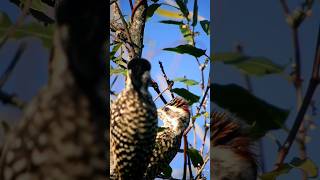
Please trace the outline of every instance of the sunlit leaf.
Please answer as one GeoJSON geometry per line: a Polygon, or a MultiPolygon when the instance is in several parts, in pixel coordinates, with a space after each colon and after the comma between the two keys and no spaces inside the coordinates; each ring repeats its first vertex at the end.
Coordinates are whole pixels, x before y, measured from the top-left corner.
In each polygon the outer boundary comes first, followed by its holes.
{"type": "Polygon", "coordinates": [[[192,32],[189,26],[184,24],[179,26],[180,28],[180,30],[185,40],[190,44],[192,44],[193,40],[192,36],[192,32]]]}
{"type": "Polygon", "coordinates": [[[189,148],[188,151],[188,153],[190,157],[192,163],[194,167],[198,167],[202,166],[202,165],[204,162],[202,157],[200,153],[197,149],[191,148],[189,148]]]}
{"type": "Polygon", "coordinates": [[[200,98],[200,96],[198,96],[192,93],[186,89],[182,88],[176,88],[172,89],[173,90],[171,91],[175,93],[182,97],[188,101],[189,105],[193,105],[191,104],[198,102],[200,98]]]}
{"type": "Polygon", "coordinates": [[[169,18],[179,19],[183,19],[184,18],[181,14],[180,12],[168,10],[162,8],[158,8],[156,11],[156,13],[162,16],[169,18]]]}
{"type": "Polygon", "coordinates": [[[184,45],[180,45],[176,47],[172,48],[164,48],[163,50],[176,52],[182,54],[187,54],[191,55],[195,57],[200,57],[204,55],[206,51],[207,50],[200,49],[188,44],[184,45]]]}
{"type": "Polygon", "coordinates": [[[110,67],[110,75],[121,74],[125,76],[127,72],[127,70],[126,69],[118,68],[114,68],[110,67]]]}
{"type": "Polygon", "coordinates": [[[265,101],[255,96],[248,91],[244,88],[235,84],[222,85],[218,84],[213,84],[211,90],[211,98],[214,103],[236,115],[243,120],[248,124],[251,125],[251,135],[256,138],[262,137],[267,131],[282,128],[287,118],[289,111],[285,109],[280,108],[265,101]]]}
{"type": "Polygon", "coordinates": [[[231,65],[235,67],[245,74],[257,76],[262,76],[272,74],[278,74],[283,72],[285,68],[286,67],[273,63],[270,59],[263,57],[252,57],[244,55],[240,53],[236,53],[230,52],[228,53],[220,53],[214,54],[214,60],[223,62],[224,64],[231,65]]]}
{"type": "Polygon", "coordinates": [[[206,20],[202,20],[204,21],[200,21],[200,24],[204,32],[208,35],[210,35],[210,21],[206,20]]]}
{"type": "Polygon", "coordinates": [[[172,80],[176,82],[181,82],[188,86],[192,86],[197,85],[200,83],[196,81],[191,79],[183,78],[176,78],[172,80]]]}
{"type": "Polygon", "coordinates": [[[147,18],[149,18],[153,16],[155,12],[161,5],[162,4],[153,3],[155,4],[150,4],[152,5],[148,6],[147,13],[147,18]]]}

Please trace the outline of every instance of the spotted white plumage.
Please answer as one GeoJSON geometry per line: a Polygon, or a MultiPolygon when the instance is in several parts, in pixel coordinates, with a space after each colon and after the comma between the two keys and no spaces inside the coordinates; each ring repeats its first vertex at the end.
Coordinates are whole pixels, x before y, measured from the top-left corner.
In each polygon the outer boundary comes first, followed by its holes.
{"type": "Polygon", "coordinates": [[[145,179],[149,180],[153,180],[156,176],[161,174],[164,170],[163,168],[169,165],[172,160],[173,160],[177,153],[180,148],[182,135],[184,131],[189,125],[190,115],[188,103],[183,98],[177,97],[172,100],[162,108],[158,109],[158,115],[160,119],[165,123],[159,130],[157,134],[156,141],[148,168],[145,177],[145,179]]]}

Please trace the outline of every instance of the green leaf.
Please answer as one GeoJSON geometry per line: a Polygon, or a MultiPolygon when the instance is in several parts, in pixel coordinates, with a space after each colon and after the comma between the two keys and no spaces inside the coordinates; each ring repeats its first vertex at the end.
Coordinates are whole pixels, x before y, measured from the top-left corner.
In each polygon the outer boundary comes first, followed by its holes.
{"type": "Polygon", "coordinates": [[[192,44],[193,39],[192,38],[192,32],[189,26],[184,24],[179,26],[180,28],[180,30],[185,40],[190,44],[192,44]]]}
{"type": "Polygon", "coordinates": [[[266,132],[277,129],[282,128],[288,116],[289,112],[288,110],[280,108],[265,101],[257,97],[252,94],[247,90],[235,84],[222,85],[218,84],[213,84],[211,91],[211,98],[214,103],[236,115],[243,120],[248,124],[251,125],[250,130],[250,134],[255,138],[259,138],[265,135],[266,132]]]}
{"type": "Polygon", "coordinates": [[[235,67],[245,74],[256,76],[262,76],[272,74],[278,74],[283,72],[285,68],[285,66],[281,66],[274,63],[269,59],[264,57],[254,57],[246,56],[240,53],[235,53],[231,52],[229,53],[218,53],[214,55],[214,60],[220,61],[224,63],[225,64],[231,65],[235,67]]]}
{"type": "Polygon", "coordinates": [[[153,4],[152,4],[148,7],[147,12],[147,19],[152,17],[157,9],[162,5],[160,4],[155,3],[153,4]]]}
{"type": "Polygon", "coordinates": [[[200,96],[198,96],[192,93],[186,89],[182,88],[175,88],[171,90],[171,91],[184,98],[189,102],[189,105],[193,105],[191,104],[198,102],[200,98],[200,96]]]}
{"type": "Polygon", "coordinates": [[[118,44],[114,45],[110,53],[110,59],[112,60],[116,58],[115,55],[118,50],[122,45],[122,43],[116,43],[118,44]]]}
{"type": "Polygon", "coordinates": [[[127,70],[126,69],[118,68],[114,68],[110,67],[110,75],[118,74],[122,74],[122,75],[126,76],[127,70]]]}
{"type": "Polygon", "coordinates": [[[180,10],[184,17],[188,20],[189,11],[188,10],[185,2],[181,0],[176,0],[177,5],[178,5],[180,10]]]}
{"type": "Polygon", "coordinates": [[[200,83],[196,81],[191,79],[183,78],[176,78],[172,80],[176,82],[181,82],[188,86],[192,86],[197,85],[200,83]]]}
{"type": "Polygon", "coordinates": [[[202,20],[204,21],[200,21],[200,24],[204,32],[208,35],[210,35],[210,21],[206,20],[202,20]]]}
{"type": "Polygon", "coordinates": [[[167,20],[163,20],[158,22],[165,24],[179,25],[183,25],[184,24],[183,21],[168,20],[167,20]]]}
{"type": "Polygon", "coordinates": [[[202,115],[199,113],[197,114],[193,116],[192,115],[192,120],[194,120],[200,117],[202,115]]]}
{"type": "Polygon", "coordinates": [[[191,55],[195,57],[200,57],[204,55],[206,51],[207,50],[200,49],[188,44],[184,44],[186,45],[180,45],[176,47],[172,48],[164,48],[163,50],[175,52],[182,54],[187,54],[191,55]]]}
{"type": "MultiPolygon", "coordinates": [[[[54,19],[48,15],[48,12],[53,12],[54,10],[54,6],[55,6],[54,2],[50,1],[36,0],[32,0],[29,11],[33,17],[39,21],[44,23],[45,24],[52,24],[54,23],[54,19]]],[[[21,10],[24,8],[26,1],[27,0],[10,0],[10,2],[14,4],[20,8],[21,10]]]]}
{"type": "MultiPolygon", "coordinates": [[[[16,29],[15,33],[10,37],[16,39],[21,39],[27,37],[36,37],[42,40],[43,43],[45,47],[50,48],[52,43],[52,39],[54,28],[53,30],[53,25],[44,26],[38,23],[33,22],[26,24],[22,25],[16,29]]],[[[0,13],[0,37],[3,37],[9,27],[11,27],[12,23],[9,18],[5,13],[1,12],[0,13]]]]}
{"type": "Polygon", "coordinates": [[[192,163],[194,167],[198,167],[202,166],[204,162],[202,157],[200,153],[197,149],[191,148],[189,148],[188,151],[188,153],[190,157],[192,163]]]}
{"type": "Polygon", "coordinates": [[[172,169],[169,164],[163,163],[161,165],[161,169],[164,176],[164,178],[170,178],[172,173],[172,169]]]}
{"type": "Polygon", "coordinates": [[[270,172],[265,173],[260,176],[261,180],[276,180],[277,177],[281,175],[289,173],[290,171],[291,170],[295,168],[301,169],[306,172],[309,178],[314,178],[318,177],[318,168],[314,162],[310,159],[300,160],[302,159],[297,158],[293,158],[293,160],[289,163],[284,164],[279,168],[270,172]]]}
{"type": "Polygon", "coordinates": [[[197,0],[194,0],[194,3],[193,16],[192,26],[196,26],[197,24],[197,23],[198,19],[197,21],[198,15],[198,7],[197,0]]]}

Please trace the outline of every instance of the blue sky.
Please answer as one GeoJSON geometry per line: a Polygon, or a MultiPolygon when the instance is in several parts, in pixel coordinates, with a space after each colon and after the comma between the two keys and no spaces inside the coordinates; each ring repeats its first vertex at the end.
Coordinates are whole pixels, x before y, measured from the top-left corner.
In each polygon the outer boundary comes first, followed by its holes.
{"type": "MultiPolygon", "coordinates": [[[[161,90],[166,87],[159,65],[158,61],[162,61],[166,73],[169,78],[172,79],[185,76],[190,79],[200,82],[201,80],[200,72],[196,60],[191,55],[183,55],[161,50],[164,48],[177,46],[185,43],[178,27],[178,26],[159,23],[160,20],[167,20],[168,18],[155,14],[152,18],[148,20],[145,27],[143,57],[147,59],[151,62],[152,66],[151,72],[152,78],[156,80],[160,86],[161,90]]],[[[200,36],[196,37],[197,47],[202,49],[206,49],[209,56],[210,52],[210,37],[205,34],[198,23],[196,31],[200,32],[200,36]]],[[[173,177],[178,178],[182,178],[181,172],[176,171],[183,169],[183,154],[179,153],[171,164],[174,171],[173,173],[173,177]]],[[[199,15],[209,20],[210,18],[210,11],[209,0],[199,2],[199,15]]],[[[128,14],[129,10],[128,1],[122,0],[120,2],[121,6],[124,10],[124,14],[128,14]]],[[[189,88],[193,94],[201,95],[202,93],[199,86],[194,86],[189,88]]],[[[124,83],[123,79],[117,82],[112,89],[122,90],[124,83]]],[[[204,118],[197,118],[197,123],[198,127],[202,128],[204,124],[204,118]]],[[[206,69],[204,76],[206,86],[209,72],[209,65],[206,69]]],[[[182,83],[176,82],[173,88],[186,88],[182,83]]],[[[189,143],[193,144],[193,132],[190,132],[188,136],[189,143]]],[[[202,141],[198,136],[196,149],[200,149],[202,141]]],[[[157,107],[161,107],[164,105],[159,98],[156,102],[157,107]]],[[[209,139],[207,139],[205,148],[204,153],[208,153],[209,139]]],[[[209,177],[209,162],[204,172],[207,177],[209,177]]],[[[191,13],[193,8],[193,1],[189,1],[188,5],[191,13]]],[[[156,94],[152,88],[149,89],[155,99],[156,94]]],[[[172,98],[165,93],[165,97],[168,101],[172,98]]],[[[205,58],[201,57],[200,60],[203,64],[205,58]]],[[[176,10],[172,8],[164,8],[170,10],[176,10]]],[[[195,112],[195,108],[193,106],[193,112],[195,112]]],[[[114,79],[111,76],[111,81],[114,79]]],[[[181,147],[183,149],[183,142],[181,147]]],[[[210,109],[209,105],[207,109],[210,109]]]]}

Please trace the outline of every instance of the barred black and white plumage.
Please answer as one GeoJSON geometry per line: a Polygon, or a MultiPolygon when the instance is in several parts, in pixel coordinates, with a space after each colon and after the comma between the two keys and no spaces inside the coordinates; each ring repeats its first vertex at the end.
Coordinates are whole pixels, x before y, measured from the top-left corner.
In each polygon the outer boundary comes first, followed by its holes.
{"type": "Polygon", "coordinates": [[[158,175],[160,175],[163,170],[162,168],[169,165],[176,155],[179,149],[181,144],[181,140],[184,130],[188,127],[190,118],[189,106],[187,102],[183,99],[179,97],[176,97],[163,107],[158,110],[158,116],[164,123],[163,127],[160,128],[157,134],[156,141],[152,156],[146,174],[145,179],[149,180],[153,180],[158,175]]]}
{"type": "Polygon", "coordinates": [[[257,164],[255,155],[252,149],[253,141],[246,132],[244,132],[240,124],[235,119],[235,118],[225,113],[213,112],[211,116],[211,151],[210,155],[211,163],[211,178],[214,179],[221,180],[225,179],[232,180],[256,180],[257,176],[257,164]]]}
{"type": "Polygon", "coordinates": [[[128,72],[125,89],[119,94],[116,100],[112,103],[111,112],[111,149],[113,164],[112,174],[111,178],[122,179],[126,180],[133,179],[142,179],[146,170],[155,143],[157,124],[157,112],[156,107],[148,90],[148,87],[151,80],[150,73],[151,65],[146,59],[133,59],[128,64],[128,72]]]}

